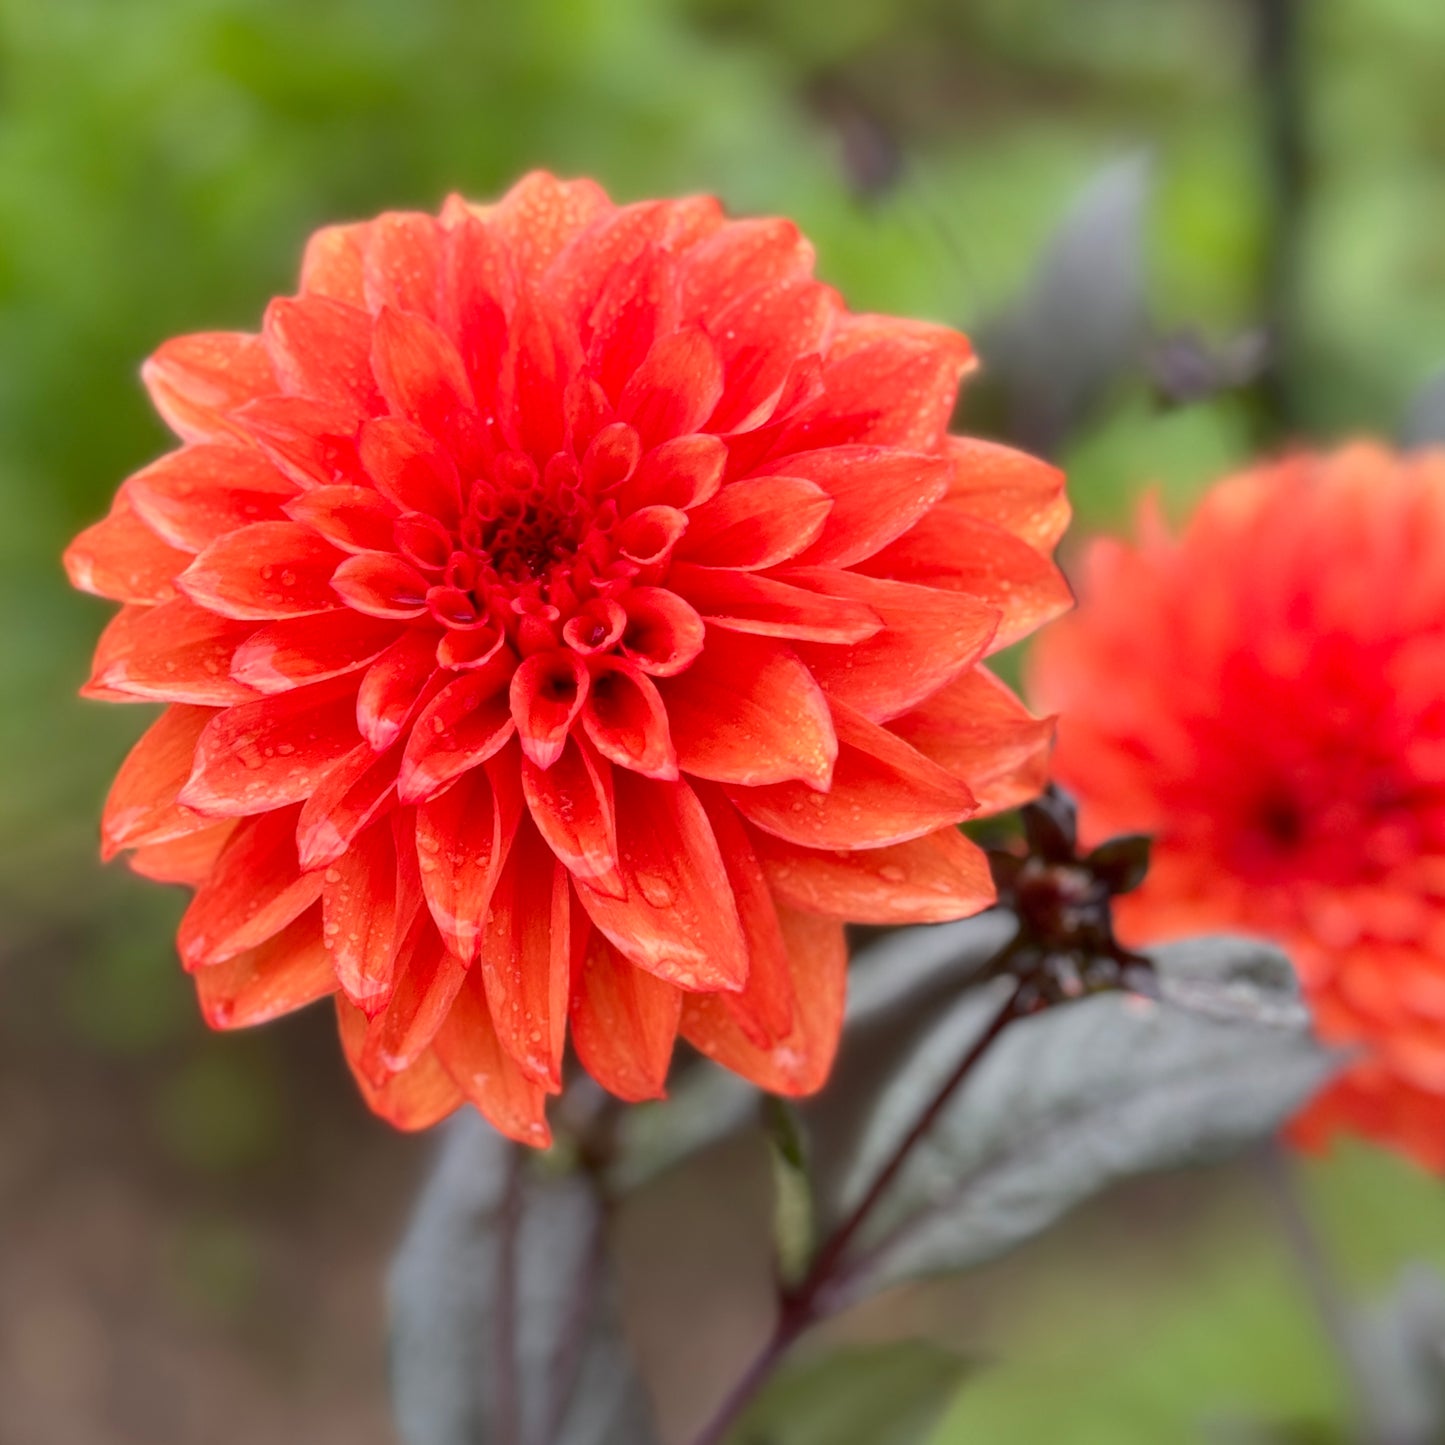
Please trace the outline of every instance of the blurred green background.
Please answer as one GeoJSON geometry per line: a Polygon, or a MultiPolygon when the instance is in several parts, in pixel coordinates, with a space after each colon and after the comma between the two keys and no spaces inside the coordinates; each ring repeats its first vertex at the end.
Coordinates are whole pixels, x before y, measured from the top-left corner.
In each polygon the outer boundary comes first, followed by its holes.
{"type": "MultiPolygon", "coordinates": [[[[1154,341],[1101,359],[1085,405],[1047,439],[1069,470],[1081,531],[1122,523],[1139,488],[1157,481],[1176,507],[1219,471],[1288,436],[1395,431],[1414,393],[1445,361],[1445,14],[1439,0],[1304,0],[1292,58],[1300,155],[1281,170],[1271,158],[1287,89],[1257,64],[1254,0],[150,0],[0,0],[0,796],[0,1403],[0,1441],[29,1445],[212,1440],[385,1441],[376,1278],[420,1153],[362,1118],[318,1018],[238,1039],[204,1038],[168,937],[183,900],[93,861],[105,781],[150,712],[75,700],[106,607],[67,590],[57,560],[68,535],[103,512],[118,480],[167,446],[136,379],[146,352],[181,330],[254,326],[269,295],[291,288],[304,238],[317,224],[394,207],[435,207],[449,189],[486,198],[533,165],[595,175],[620,198],[708,189],[739,211],[789,213],[817,242],[820,269],[856,306],[943,318],[1007,347],[1008,322],[1068,208],[1122,157],[1149,157],[1139,273],[1114,279],[1146,302],[1154,341]],[[1265,321],[1282,324],[1282,348],[1261,379],[1248,362],[1265,321]],[[1181,356],[1223,372],[1224,389],[1170,385],[1181,356]],[[1168,391],[1213,392],[1183,406],[1168,391]]],[[[1191,1184],[1188,1209],[1154,1222],[1155,1245],[1137,1248],[1138,1198],[1093,1217],[1087,1250],[1045,1240],[990,1285],[990,1350],[1002,1363],[962,1394],[937,1440],[1119,1443],[1210,1438],[1205,1421],[1262,1412],[1322,1441],[1341,1417],[1337,1371],[1248,1185],[1224,1174],[1191,1184]]],[[[1350,1285],[1380,1290],[1406,1257],[1445,1254],[1445,1211],[1438,1187],[1398,1163],[1356,1148],[1312,1170],[1310,1184],[1350,1285]]],[[[1025,433],[1004,363],[962,410],[965,426],[1025,433]]],[[[1089,375],[1089,345],[1045,331],[1033,348],[1089,375]]]]}

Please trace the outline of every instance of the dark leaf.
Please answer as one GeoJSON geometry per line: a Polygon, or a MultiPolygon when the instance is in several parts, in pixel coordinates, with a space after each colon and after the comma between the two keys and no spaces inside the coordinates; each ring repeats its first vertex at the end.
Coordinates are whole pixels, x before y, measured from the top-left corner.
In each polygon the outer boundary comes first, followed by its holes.
{"type": "Polygon", "coordinates": [[[970,1367],[969,1362],[942,1347],[921,1341],[905,1341],[872,1346],[850,1347],[786,1368],[728,1436],[728,1445],[920,1445],[938,1421],[970,1367]]]}
{"type": "MultiPolygon", "coordinates": [[[[1265,943],[1218,938],[1160,949],[1153,958],[1166,1000],[1181,992],[1190,1006],[1120,993],[1096,995],[1015,1023],[1003,1034],[915,1152],[864,1232],[868,1287],[979,1264],[1044,1229],[1076,1204],[1123,1176],[1221,1158],[1273,1132],[1331,1073],[1338,1061],[1314,1042],[1286,961],[1265,943]]],[[[943,1014],[882,1092],[849,1176],[847,1198],[859,1196],[999,1005],[992,987],[966,995],[943,1014]]]]}
{"type": "Polygon", "coordinates": [[[1069,209],[1047,247],[1023,296],[987,333],[983,348],[995,380],[1005,391],[1012,435],[1034,449],[1053,453],[1117,382],[1140,365],[1147,325],[1144,241],[1151,186],[1151,164],[1148,156],[1138,155],[1114,162],[1091,179],[1069,209]]]}
{"type": "Polygon", "coordinates": [[[548,1161],[507,1143],[470,1110],[448,1125],[440,1161],[424,1188],[389,1279],[393,1400],[400,1433],[408,1445],[512,1445],[516,1439],[543,1440],[550,1445],[647,1445],[657,1439],[642,1386],[627,1356],[602,1239],[601,1204],[588,1177],[575,1173],[545,1173],[548,1161]]]}
{"type": "Polygon", "coordinates": [[[1020,814],[1029,853],[1049,863],[1061,864],[1074,861],[1077,842],[1077,808],[1069,794],[1052,783],[1038,798],[1024,807],[1020,814]]]}
{"type": "Polygon", "coordinates": [[[1105,884],[1110,894],[1115,896],[1132,891],[1144,881],[1150,865],[1152,839],[1146,835],[1122,835],[1110,839],[1090,852],[1084,860],[1084,865],[1105,884]]]}

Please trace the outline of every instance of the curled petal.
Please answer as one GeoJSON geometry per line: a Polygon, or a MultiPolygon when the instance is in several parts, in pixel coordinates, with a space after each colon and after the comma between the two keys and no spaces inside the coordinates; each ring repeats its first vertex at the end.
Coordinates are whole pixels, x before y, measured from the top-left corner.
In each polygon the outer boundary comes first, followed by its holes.
{"type": "Polygon", "coordinates": [[[174,578],[192,560],[192,554],[168,545],[140,520],[124,491],[117,498],[109,516],[80,533],[66,549],[63,559],[69,581],[80,590],[119,601],[153,604],[175,598],[174,578]]]}
{"type": "Polygon", "coordinates": [[[592,660],[590,692],[580,718],[587,736],[601,754],[616,764],[653,777],[669,780],[678,777],[678,762],[670,735],[667,709],[656,685],[632,663],[613,657],[599,657],[592,660]]]}
{"type": "Polygon", "coordinates": [[[621,598],[626,620],[621,640],[621,651],[644,672],[654,676],[672,676],[686,669],[700,653],[704,644],[705,625],[695,609],[672,591],[659,587],[634,587],[621,598]]]}
{"type": "Polygon", "coordinates": [[[680,1016],[682,992],[671,984],[632,965],[594,929],[573,988],[570,1008],[572,1041],[584,1069],[611,1093],[630,1102],[663,1097],[680,1016]]]}
{"type": "Polygon", "coordinates": [[[594,925],[633,963],[684,989],[740,989],[747,977],[747,949],[721,852],[700,802],[685,782],[659,782],[622,769],[614,775],[618,839],[618,873],[626,891],[620,899],[599,889],[586,879],[576,879],[573,884],[594,925]]]}
{"type": "Polygon", "coordinates": [[[718,630],[709,635],[706,647],[689,670],[659,684],[681,770],[702,778],[748,786],[797,780],[826,791],[830,783],[838,745],[826,696],[799,657],[781,642],[718,630]]]}
{"type": "Polygon", "coordinates": [[[833,708],[839,751],[829,792],[819,793],[798,782],[728,790],[738,811],[754,826],[803,847],[843,851],[879,847],[908,840],[958,822],[976,811],[976,801],[967,786],[898,738],[837,703],[833,708]]]}
{"type": "Polygon", "coordinates": [[[818,1091],[828,1078],[840,1039],[846,988],[847,952],[842,923],[779,907],[778,914],[787,947],[794,1004],[794,1023],[788,1035],[769,1047],[759,1047],[747,1035],[719,995],[689,995],[683,1002],[681,1033],[699,1051],[767,1091],[787,1096],[804,1096],[818,1091]]]}
{"type": "Polygon", "coordinates": [[[884,926],[941,922],[971,916],[995,902],[995,891],[983,852],[957,829],[950,827],[914,840],[882,848],[843,853],[805,849],[760,832],[754,836],[756,849],[769,885],[778,900],[794,908],[839,919],[884,926]]]}
{"type": "Polygon", "coordinates": [[[484,921],[522,815],[523,803],[514,765],[509,757],[496,765],[475,768],[463,775],[451,788],[417,808],[416,846],[424,895],[437,928],[451,951],[469,963],[475,956],[484,921]]]}
{"type": "Polygon", "coordinates": [[[182,440],[197,442],[225,439],[237,432],[229,414],[252,399],[277,391],[279,387],[261,337],[242,333],[214,332],[188,335],[168,340],[142,365],[142,378],[159,413],[182,440]]]}
{"type": "Polygon", "coordinates": [[[180,796],[182,802],[209,816],[232,817],[265,812],[307,799],[333,765],[354,749],[358,741],[351,680],[344,677],[226,708],[214,716],[200,735],[194,769],[180,796]]]}
{"type": "Polygon", "coordinates": [[[172,453],[132,476],[125,485],[125,494],[140,521],[168,545],[194,554],[222,536],[252,523],[280,519],[282,506],[296,495],[296,485],[254,448],[228,445],[194,445],[172,453]]]}
{"type": "Polygon", "coordinates": [[[425,1130],[450,1114],[464,1101],[466,1093],[440,1061],[439,1050],[425,1052],[410,1068],[387,1077],[381,1085],[374,1083],[366,1066],[365,1051],[369,1024],[367,1014],[340,996],[336,1001],[340,1037],[348,1064],[368,1107],[395,1127],[405,1131],[425,1130]]]}
{"type": "Polygon", "coordinates": [[[511,712],[505,667],[492,666],[466,673],[446,685],[417,716],[405,749],[398,789],[402,802],[423,802],[436,796],[450,781],[496,754],[511,739],[516,726],[511,712]]]}
{"type": "Polygon", "coordinates": [[[234,655],[253,630],[252,624],[219,617],[180,597],[153,607],[126,607],[108,624],[97,645],[91,681],[83,691],[88,696],[100,691],[110,696],[224,707],[256,697],[252,688],[231,676],[234,655]]]}
{"type": "Polygon", "coordinates": [[[689,520],[687,514],[675,508],[663,506],[649,506],[638,510],[620,524],[616,533],[618,545],[622,556],[642,566],[653,566],[664,563],[688,528],[689,520]]]}
{"type": "Polygon", "coordinates": [[[252,1027],[295,1011],[335,992],[337,985],[331,961],[322,941],[319,911],[312,908],[278,933],[256,947],[229,959],[197,970],[193,975],[202,1016],[212,1029],[225,1030],[252,1027]]]}
{"type": "Polygon", "coordinates": [[[434,1052],[463,1093],[495,1128],[517,1142],[545,1149],[552,1141],[545,1115],[547,1091],[523,1072],[499,1041],[478,969],[470,969],[434,1042],[434,1052]]]}
{"type": "Polygon", "coordinates": [[[273,693],[338,676],[365,667],[388,647],[398,635],[396,623],[348,611],[281,619],[254,630],[234,653],[231,665],[232,677],[259,692],[273,693]]]}
{"type": "Polygon", "coordinates": [[[523,751],[539,767],[548,768],[560,757],[570,728],[587,701],[590,679],[586,664],[569,649],[530,655],[516,670],[510,682],[510,707],[523,751]]]}
{"type": "Polygon", "coordinates": [[[330,581],[342,555],[307,526],[291,521],[269,521],[246,526],[219,538],[207,547],[176,579],[177,586],[195,603],[224,617],[259,620],[315,614],[338,606],[330,581]]]}
{"type": "Polygon", "coordinates": [[[264,942],[299,917],[321,895],[322,877],[303,872],[299,866],[295,840],[296,810],[288,808],[241,822],[221,852],[212,871],[189,905],[178,929],[178,947],[188,970],[220,963],[264,942]]]}

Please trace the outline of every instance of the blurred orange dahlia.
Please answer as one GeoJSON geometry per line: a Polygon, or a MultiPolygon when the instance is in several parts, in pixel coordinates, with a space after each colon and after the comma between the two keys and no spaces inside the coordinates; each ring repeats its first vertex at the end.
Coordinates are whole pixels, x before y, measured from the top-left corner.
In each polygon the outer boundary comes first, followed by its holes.
{"type": "Polygon", "coordinates": [[[439,218],[406,212],[320,231],[307,245],[299,294],[270,303],[259,335],[215,332],[168,341],[143,368],[153,401],[184,445],[125,481],[109,516],[76,539],[66,558],[75,585],[125,603],[100,640],[88,697],[170,704],[122,766],[103,815],[104,852],[130,849],[137,872],[196,887],[178,941],[213,1026],[241,1027],[335,993],[343,1045],[370,1106],[400,1127],[424,1127],[468,1099],[509,1136],[546,1143],[545,1096],[560,1089],[566,1034],[586,1071],[624,1100],[661,1095],[676,1035],[770,1091],[807,1093],[827,1077],[840,1029],[846,966],[842,921],[932,921],[974,913],[992,899],[986,866],[957,821],[1022,800],[1038,788],[1050,731],[978,664],[1069,602],[1048,555],[1067,518],[1058,474],[1031,458],[945,434],[970,347],[942,327],[851,313],[812,274],[813,251],[786,220],[729,221],[709,197],[615,206],[596,184],[532,174],[491,207],[450,199],[439,218]]]}
{"type": "Polygon", "coordinates": [[[1297,1141],[1314,1148],[1344,1129],[1400,1149],[1431,1169],[1445,1169],[1445,453],[1401,457],[1362,443],[1325,456],[1296,456],[1228,480],[1212,491],[1176,540],[1146,506],[1138,546],[1100,540],[1087,555],[1081,610],[1040,642],[1032,661],[1032,696],[1061,710],[1056,776],[1079,796],[1083,823],[1093,837],[1135,829],[1155,834],[1154,864],[1142,890],[1119,902],[1120,933],[1135,945],[1224,927],[1270,936],[1291,951],[1322,1038],[1357,1049],[1360,1059],[1307,1106],[1292,1128],[1297,1141]]]}

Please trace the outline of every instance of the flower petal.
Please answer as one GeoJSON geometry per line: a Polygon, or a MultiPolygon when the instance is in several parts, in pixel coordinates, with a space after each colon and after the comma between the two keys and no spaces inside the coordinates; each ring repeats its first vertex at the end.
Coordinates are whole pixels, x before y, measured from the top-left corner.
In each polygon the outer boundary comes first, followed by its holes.
{"type": "Polygon", "coordinates": [[[975,438],[950,437],[945,440],[945,452],[953,471],[948,493],[975,516],[1007,530],[1042,553],[1056,545],[1068,525],[1071,510],[1064,490],[1064,474],[1056,467],[1004,445],[975,438]]]}
{"type": "Polygon", "coordinates": [[[560,756],[572,724],[586,703],[590,684],[588,669],[583,660],[566,648],[528,656],[516,670],[510,682],[510,708],[523,750],[540,768],[550,767],[560,756]]]}
{"type": "Polygon", "coordinates": [[[618,416],[637,430],[646,448],[697,431],[714,410],[722,394],[722,369],[716,346],[700,327],[691,326],[659,339],[625,385],[618,401],[618,416]]]}
{"type": "Polygon", "coordinates": [[[404,512],[418,512],[454,526],[460,516],[461,487],[456,464],[431,433],[401,417],[378,417],[362,426],[358,451],[365,469],[381,493],[404,512]]]}
{"type": "Polygon", "coordinates": [[[465,1094],[448,1070],[442,1066],[437,1050],[424,1053],[417,1062],[406,1070],[390,1076],[380,1087],[371,1081],[363,1062],[368,1028],[368,1016],[339,995],[336,1002],[340,1037],[348,1064],[365,1101],[374,1112],[397,1128],[406,1131],[419,1131],[430,1127],[453,1112],[464,1100],[465,1094]]]}
{"type": "Polygon", "coordinates": [[[99,689],[123,697],[223,707],[255,698],[255,691],[230,675],[235,653],[254,630],[252,624],[219,617],[181,597],[154,607],[125,607],[107,626],[97,644],[92,679],[83,692],[99,689]]]}
{"type": "Polygon", "coordinates": [[[505,758],[496,765],[472,769],[439,796],[418,806],[416,844],[424,896],[437,927],[450,950],[469,963],[475,956],[483,925],[524,810],[515,767],[505,758]]]}
{"type": "Polygon", "coordinates": [[[788,948],[795,1013],[792,1031],[771,1048],[763,1049],[750,1041],[718,995],[690,995],[683,1000],[681,1033],[699,1051],[767,1091],[786,1096],[807,1096],[821,1088],[829,1076],[841,1034],[847,975],[847,952],[842,923],[779,907],[779,919],[788,948]]]}
{"type": "Polygon", "coordinates": [[[107,861],[123,848],[156,843],[188,835],[207,825],[207,820],[177,802],[177,797],[191,772],[197,740],[213,713],[209,708],[181,705],[168,707],[140,738],[119,768],[106,800],[101,822],[102,856],[107,861]]]}
{"type": "Polygon", "coordinates": [[[950,497],[938,505],[910,531],[860,565],[862,571],[879,578],[892,578],[971,595],[999,608],[1001,619],[993,645],[994,651],[1020,639],[1072,607],[1073,596],[1061,572],[1048,558],[1006,529],[971,515],[964,501],[950,497]]]}
{"type": "Polygon", "coordinates": [[[839,751],[829,792],[819,793],[796,781],[752,788],[728,788],[728,792],[739,812],[756,827],[803,847],[845,851],[879,847],[908,840],[958,822],[976,811],[975,799],[967,786],[892,734],[837,703],[833,708],[839,751]]]}
{"type": "Polygon", "coordinates": [[[313,905],[321,894],[322,880],[319,874],[303,873],[298,864],[295,835],[297,809],[286,808],[241,822],[221,852],[208,879],[201,885],[180,922],[177,941],[183,963],[190,970],[222,962],[267,941],[313,905]]]}
{"type": "Polygon", "coordinates": [[[193,442],[228,439],[238,431],[228,414],[254,398],[276,392],[279,388],[262,338],[253,334],[213,332],[182,336],[165,342],[142,366],[142,378],[157,410],[178,437],[193,442]]]}
{"type": "Polygon", "coordinates": [[[290,520],[259,522],[224,535],[209,545],[176,579],[176,585],[196,604],[225,617],[262,620],[309,615],[337,608],[338,602],[330,582],[342,555],[308,527],[290,520]]]}
{"type": "Polygon", "coordinates": [[[193,832],[166,841],[139,846],[127,858],[128,867],[137,874],[157,882],[178,884],[194,888],[200,886],[210,874],[221,851],[237,826],[233,819],[212,823],[193,832]]]}
{"type": "Polygon", "coordinates": [[[349,607],[373,617],[402,620],[418,617],[425,613],[428,584],[420,572],[397,556],[375,553],[363,553],[345,558],[335,569],[330,579],[330,587],[349,607]]]}
{"type": "Polygon", "coordinates": [[[431,1046],[467,976],[467,965],[448,950],[425,913],[417,916],[398,956],[394,986],[385,1009],[371,1019],[361,1063],[375,1079],[407,1069],[431,1046]]]}
{"type": "Polygon", "coordinates": [[[377,816],[393,797],[400,761],[399,746],[377,754],[366,741],[361,743],[327,773],[304,803],[297,824],[297,843],[302,868],[319,869],[335,861],[377,816]]]}
{"type": "Polygon", "coordinates": [[[283,390],[351,410],[358,420],[379,411],[383,404],[370,365],[373,321],[363,308],[315,294],[296,298],[276,298],[266,309],[262,333],[270,360],[283,390]]]}
{"type": "Polygon", "coordinates": [[[470,969],[447,1017],[434,1042],[433,1051],[465,1095],[496,1129],[514,1141],[542,1149],[551,1145],[551,1133],[545,1117],[546,1090],[528,1078],[502,1046],[497,1035],[478,970],[470,969]]]}
{"type": "Polygon", "coordinates": [[[590,179],[562,180],[541,170],[528,173],[513,185],[504,197],[490,210],[487,218],[504,238],[522,276],[537,278],[575,236],[612,207],[603,189],[590,179]]]}
{"type": "Polygon", "coordinates": [[[691,605],[666,588],[643,586],[630,589],[620,598],[626,618],[620,649],[642,672],[655,676],[671,676],[686,669],[700,653],[704,644],[705,628],[702,619],[691,605]]]}
{"type": "Polygon", "coordinates": [[[768,465],[768,470],[807,480],[821,488],[834,502],[819,535],[799,560],[808,565],[852,566],[904,533],[945,495],[954,471],[945,458],[918,454],[886,446],[837,446],[780,457],[768,465]]]}
{"type": "Polygon", "coordinates": [[[616,823],[613,807],[610,766],[583,743],[569,736],[557,760],[545,770],[523,755],[521,770],[522,787],[534,825],[556,856],[573,875],[598,880],[613,874],[617,864],[616,823]]]}
{"type": "Polygon", "coordinates": [[[435,323],[418,314],[384,307],[377,318],[373,338],[372,365],[380,389],[393,413],[416,424],[423,431],[437,437],[448,437],[458,424],[460,414],[474,412],[475,405],[469,379],[455,347],[435,323]]]}
{"type": "Polygon", "coordinates": [[[884,621],[883,629],[866,640],[849,647],[822,646],[804,641],[797,645],[798,653],[831,700],[846,703],[874,721],[883,721],[913,707],[986,655],[995,637],[999,619],[998,608],[965,593],[872,578],[830,567],[790,570],[789,578],[825,595],[867,606],[884,621]]]}
{"type": "Polygon", "coordinates": [[[525,1075],[552,1092],[559,1092],[570,976],[570,891],[567,869],[553,857],[538,831],[525,819],[517,832],[493,896],[487,922],[480,939],[479,967],[498,1038],[525,1075]]]}
{"type": "Polygon", "coordinates": [[[397,634],[397,624],[346,610],[278,620],[253,631],[232,657],[232,676],[259,692],[272,693],[331,678],[365,667],[391,644],[397,634]]]}
{"type": "Polygon", "coordinates": [[[709,623],[732,631],[832,643],[857,643],[878,634],[885,624],[867,603],[830,597],[768,577],[722,569],[705,568],[689,563],[678,563],[670,570],[669,585],[709,623]]]}
{"type": "Polygon", "coordinates": [[[303,293],[326,296],[354,305],[365,305],[362,269],[362,246],[370,227],[369,222],[324,226],[309,237],[304,250],[299,286],[303,293]]]}
{"type": "Polygon", "coordinates": [[[678,763],[670,735],[667,709],[657,687],[636,665],[615,656],[599,656],[590,661],[591,683],[581,719],[586,736],[603,756],[619,765],[653,777],[669,780],[678,777],[678,763]]]}
{"type": "Polygon", "coordinates": [[[446,685],[417,716],[406,746],[398,788],[402,802],[423,802],[435,796],[453,779],[484,762],[508,743],[516,728],[509,705],[506,668],[494,664],[462,675],[446,685]]]}
{"type": "Polygon", "coordinates": [[[387,308],[434,317],[437,309],[441,245],[441,229],[435,217],[419,212],[385,212],[368,225],[362,246],[364,295],[367,308],[374,313],[387,308]]]}
{"type": "Polygon", "coordinates": [[[822,531],[833,503],[826,493],[812,482],[792,477],[772,476],[741,480],[725,486],[715,497],[690,513],[687,532],[678,544],[677,557],[707,566],[757,570],[776,565],[803,552],[822,531]]]}
{"type": "Polygon", "coordinates": [[[800,779],[821,790],[828,787],[838,749],[827,699],[810,672],[793,651],[779,642],[719,630],[711,632],[701,655],[687,672],[659,683],[681,769],[697,777],[749,786],[800,779]]]}
{"type": "Polygon", "coordinates": [[[983,815],[1015,808],[1040,793],[1048,778],[1054,719],[1034,717],[1005,685],[981,666],[961,675],[915,709],[891,721],[889,729],[925,755],[968,783],[983,815]]]}
{"type": "Polygon", "coordinates": [[[392,825],[384,821],[363,831],[342,857],[320,872],[324,936],[339,983],[349,998],[370,1017],[384,1009],[392,989],[398,954],[420,906],[420,890],[407,887],[399,864],[392,825]]]}
{"type": "Polygon", "coordinates": [[[611,1094],[630,1102],[663,1097],[680,1015],[682,994],[676,987],[631,964],[594,929],[571,996],[571,1038],[580,1063],[611,1094]]]}
{"type": "Polygon", "coordinates": [[[684,989],[738,989],[747,977],[747,950],[721,853],[700,802],[685,782],[659,782],[621,769],[613,776],[618,833],[619,873],[626,893],[615,898],[583,878],[573,884],[594,925],[633,963],[684,989]]]}
{"type": "Polygon", "coordinates": [[[182,802],[210,816],[246,816],[306,800],[332,766],[356,747],[359,737],[355,724],[351,679],[344,677],[230,707],[214,716],[200,735],[194,769],[180,796],[182,802]]]}
{"type": "Polygon", "coordinates": [[[176,594],[174,579],[192,560],[192,554],[164,543],[137,515],[124,490],[117,497],[108,517],[82,531],[66,548],[63,559],[68,578],[77,589],[114,600],[151,604],[173,599],[176,594]]]}
{"type": "Polygon", "coordinates": [[[362,735],[374,750],[381,752],[398,738],[427,687],[436,674],[436,632],[428,628],[412,628],[406,630],[376,658],[361,681],[357,696],[357,724],[362,735]]]}
{"type": "Polygon", "coordinates": [[[983,852],[953,826],[910,841],[877,849],[841,853],[804,849],[762,833],[755,834],[755,846],[770,888],[780,902],[803,911],[855,922],[885,926],[942,922],[970,916],[994,904],[995,892],[983,852]]]}
{"type": "Polygon", "coordinates": [[[254,448],[228,445],[195,445],[173,452],[133,475],[125,484],[125,495],[143,524],[169,545],[194,554],[221,536],[255,522],[281,519],[283,504],[296,497],[297,486],[254,448]]]}
{"type": "Polygon", "coordinates": [[[322,941],[319,911],[311,908],[266,942],[229,959],[197,970],[193,975],[202,1016],[212,1029],[229,1030],[255,1026],[295,1011],[335,992],[337,985],[330,959],[322,941]]]}

